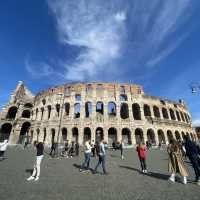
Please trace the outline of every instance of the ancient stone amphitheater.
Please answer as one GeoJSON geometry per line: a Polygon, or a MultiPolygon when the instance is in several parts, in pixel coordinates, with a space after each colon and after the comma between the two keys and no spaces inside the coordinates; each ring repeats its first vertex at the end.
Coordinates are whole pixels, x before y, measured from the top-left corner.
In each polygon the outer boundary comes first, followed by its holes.
{"type": "Polygon", "coordinates": [[[35,96],[24,86],[23,82],[20,81],[15,90],[11,95],[9,101],[0,114],[1,137],[9,138],[10,144],[22,143],[25,137],[29,136],[30,140],[43,140],[45,144],[49,144],[53,141],[63,143],[67,140],[77,142],[81,145],[86,139],[97,140],[102,137],[109,145],[114,141],[120,141],[123,139],[127,145],[134,145],[142,140],[151,142],[154,145],[161,143],[167,144],[170,138],[174,138],[178,140],[182,140],[184,134],[189,135],[192,140],[196,140],[197,137],[192,126],[191,117],[183,100],[178,102],[145,95],[141,86],[132,84],[108,83],[71,83],[56,87],[50,88],[39,93],[35,96]]]}

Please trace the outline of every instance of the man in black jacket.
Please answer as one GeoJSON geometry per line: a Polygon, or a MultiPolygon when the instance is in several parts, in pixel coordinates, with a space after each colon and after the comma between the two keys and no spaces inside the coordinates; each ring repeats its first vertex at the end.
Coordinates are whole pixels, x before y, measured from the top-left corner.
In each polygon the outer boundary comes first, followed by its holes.
{"type": "Polygon", "coordinates": [[[196,181],[199,186],[200,184],[200,166],[198,160],[198,149],[196,145],[193,141],[190,140],[188,136],[184,136],[185,144],[186,154],[188,157],[190,161],[195,172],[196,177],[196,181]]]}

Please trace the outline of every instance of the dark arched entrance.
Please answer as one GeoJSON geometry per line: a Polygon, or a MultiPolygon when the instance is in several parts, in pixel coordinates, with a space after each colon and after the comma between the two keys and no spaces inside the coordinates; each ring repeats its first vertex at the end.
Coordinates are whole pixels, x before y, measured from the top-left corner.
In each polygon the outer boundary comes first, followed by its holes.
{"type": "Polygon", "coordinates": [[[4,140],[5,139],[9,139],[10,134],[12,129],[12,125],[10,123],[6,123],[2,125],[0,132],[0,141],[4,140]]]}
{"type": "Polygon", "coordinates": [[[155,134],[153,130],[154,129],[148,129],[147,132],[147,139],[150,144],[154,144],[155,146],[156,143],[155,138],[155,134]]]}
{"type": "Polygon", "coordinates": [[[132,144],[131,137],[131,131],[127,128],[123,128],[122,131],[122,139],[125,145],[131,145],[132,144]]]}
{"type": "Polygon", "coordinates": [[[165,136],[163,131],[161,129],[159,130],[158,131],[158,139],[160,144],[166,144],[165,136]]]}
{"type": "Polygon", "coordinates": [[[78,128],[76,127],[75,126],[72,130],[72,141],[75,141],[73,142],[78,143],[78,137],[79,133],[78,132],[78,128]]]}
{"type": "Polygon", "coordinates": [[[98,142],[102,140],[103,138],[104,140],[104,137],[103,128],[99,127],[96,129],[95,140],[97,142],[98,142]]]}
{"type": "Polygon", "coordinates": [[[66,141],[67,139],[67,128],[62,128],[62,141],[66,141]]]}
{"type": "Polygon", "coordinates": [[[25,137],[29,136],[28,135],[29,130],[31,125],[30,122],[24,122],[22,125],[19,137],[19,141],[18,142],[19,144],[23,144],[25,137]]]}
{"type": "Polygon", "coordinates": [[[138,127],[135,131],[135,134],[136,144],[138,144],[142,142],[143,142],[143,130],[139,128],[138,127]]]}
{"type": "Polygon", "coordinates": [[[173,135],[171,131],[169,130],[168,129],[167,134],[168,141],[169,143],[172,138],[173,140],[173,135]]]}
{"type": "Polygon", "coordinates": [[[84,134],[83,141],[84,143],[89,140],[91,140],[91,129],[89,127],[85,127],[87,128],[84,128],[84,134]]]}
{"type": "Polygon", "coordinates": [[[177,131],[175,131],[175,136],[177,141],[180,141],[181,139],[180,133],[177,131]]]}
{"type": "Polygon", "coordinates": [[[17,111],[17,107],[15,106],[13,106],[9,108],[6,118],[9,119],[15,119],[17,111]]]}
{"type": "Polygon", "coordinates": [[[108,142],[109,146],[112,146],[112,143],[115,142],[116,144],[117,140],[117,132],[116,128],[112,128],[114,127],[110,128],[109,127],[108,134],[108,142]]]}

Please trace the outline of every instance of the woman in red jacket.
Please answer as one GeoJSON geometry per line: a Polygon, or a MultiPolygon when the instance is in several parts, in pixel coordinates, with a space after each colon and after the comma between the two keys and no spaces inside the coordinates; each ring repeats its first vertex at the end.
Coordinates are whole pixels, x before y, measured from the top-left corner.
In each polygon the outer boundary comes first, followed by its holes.
{"type": "Polygon", "coordinates": [[[144,144],[144,143],[141,142],[137,147],[136,150],[138,152],[138,156],[140,161],[141,167],[143,173],[147,173],[146,158],[146,148],[144,144]]]}

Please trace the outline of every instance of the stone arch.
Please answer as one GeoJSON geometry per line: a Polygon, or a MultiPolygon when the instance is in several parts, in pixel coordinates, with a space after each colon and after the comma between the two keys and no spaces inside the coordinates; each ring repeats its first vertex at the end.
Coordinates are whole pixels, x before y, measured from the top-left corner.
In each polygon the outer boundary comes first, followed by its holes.
{"type": "Polygon", "coordinates": [[[172,139],[174,139],[172,131],[168,130],[167,133],[168,142],[172,139]]]}
{"type": "Polygon", "coordinates": [[[125,145],[126,144],[127,145],[131,145],[132,143],[131,136],[131,132],[129,128],[123,128],[122,131],[122,139],[125,145]]]}
{"type": "Polygon", "coordinates": [[[191,135],[187,132],[186,131],[186,136],[188,136],[191,140],[190,136],[191,135]]]}
{"type": "Polygon", "coordinates": [[[97,129],[96,127],[95,140],[95,141],[99,142],[100,140],[104,139],[104,135],[103,128],[99,127],[97,129]]]}
{"type": "Polygon", "coordinates": [[[74,106],[74,118],[80,118],[80,103],[75,103],[74,106]]]}
{"type": "Polygon", "coordinates": [[[129,113],[128,104],[126,103],[121,103],[120,108],[120,115],[122,119],[126,119],[129,118],[129,113]]]}
{"type": "Polygon", "coordinates": [[[87,118],[91,117],[92,113],[92,103],[88,101],[88,102],[85,103],[85,117],[87,118]]]}
{"type": "Polygon", "coordinates": [[[104,113],[104,106],[103,102],[99,101],[96,103],[96,112],[99,114],[103,115],[104,113]]]}
{"type": "Polygon", "coordinates": [[[36,131],[37,136],[36,140],[39,141],[40,129],[38,127],[36,131]]]}
{"type": "Polygon", "coordinates": [[[111,116],[116,116],[116,104],[113,102],[108,102],[108,115],[111,116]]]}
{"type": "Polygon", "coordinates": [[[31,103],[28,103],[24,104],[24,107],[27,108],[32,108],[33,106],[33,104],[31,103]]]}
{"type": "Polygon", "coordinates": [[[185,118],[187,123],[189,123],[188,116],[185,112],[184,114],[185,118]]]}
{"type": "Polygon", "coordinates": [[[18,109],[16,106],[13,106],[9,108],[7,114],[6,118],[9,119],[15,119],[18,109]]]}
{"type": "Polygon", "coordinates": [[[86,141],[91,140],[91,129],[89,127],[85,127],[84,130],[83,142],[85,143],[86,141]]]}
{"type": "Polygon", "coordinates": [[[133,105],[132,103],[132,108],[133,116],[134,120],[141,120],[141,114],[140,105],[138,103],[134,103],[133,105]]]}
{"type": "Polygon", "coordinates": [[[136,144],[139,144],[141,142],[145,142],[143,141],[144,139],[143,134],[143,130],[140,128],[136,128],[135,133],[136,144]]]}
{"type": "Polygon", "coordinates": [[[66,141],[67,139],[67,128],[63,127],[62,130],[62,141],[66,141]]]}
{"type": "Polygon", "coordinates": [[[164,144],[166,144],[166,141],[165,136],[163,130],[159,129],[158,132],[158,137],[159,143],[164,144]]]}
{"type": "Polygon", "coordinates": [[[21,144],[24,142],[25,137],[29,136],[28,135],[28,131],[29,132],[31,126],[30,122],[24,122],[22,125],[20,132],[18,143],[21,144]]]}
{"type": "Polygon", "coordinates": [[[185,118],[184,117],[183,112],[180,112],[181,118],[183,122],[185,122],[185,118]]]}
{"type": "Polygon", "coordinates": [[[182,130],[181,134],[183,139],[184,139],[185,134],[182,130]]]}
{"type": "Polygon", "coordinates": [[[160,111],[158,107],[157,106],[153,106],[154,115],[156,118],[160,118],[160,111]]]}
{"type": "Polygon", "coordinates": [[[146,104],[145,103],[143,109],[144,107],[144,116],[146,117],[150,117],[151,115],[151,113],[150,106],[146,104]]]}
{"type": "Polygon", "coordinates": [[[0,132],[0,141],[5,139],[9,140],[10,135],[12,128],[12,124],[8,123],[4,123],[1,127],[0,132]]]}
{"type": "Polygon", "coordinates": [[[176,109],[176,114],[178,122],[179,121],[181,121],[180,115],[178,111],[176,109]]]}
{"type": "Polygon", "coordinates": [[[112,146],[112,143],[115,142],[116,144],[117,140],[117,129],[113,127],[112,127],[108,129],[108,142],[109,146],[112,146]]]}
{"type": "Polygon", "coordinates": [[[22,116],[20,117],[25,118],[30,118],[31,115],[30,110],[25,110],[22,112],[22,116]]]}
{"type": "Polygon", "coordinates": [[[180,142],[181,138],[179,131],[175,131],[175,137],[178,142],[179,140],[180,142]]]}
{"type": "Polygon", "coordinates": [[[148,129],[147,132],[147,139],[150,144],[156,144],[155,135],[154,130],[152,129],[148,129]]]}
{"type": "Polygon", "coordinates": [[[78,143],[79,132],[77,127],[73,127],[75,128],[72,128],[72,141],[75,141],[73,142],[78,143]]]}
{"type": "Polygon", "coordinates": [[[64,105],[65,115],[68,116],[69,116],[70,112],[70,103],[65,103],[64,105]]]}
{"type": "Polygon", "coordinates": [[[127,101],[128,99],[126,94],[121,94],[120,97],[120,101],[127,101]]]}
{"type": "Polygon", "coordinates": [[[59,117],[60,113],[60,106],[61,108],[60,104],[57,103],[55,106],[57,114],[57,117],[59,117]]]}
{"type": "Polygon", "coordinates": [[[166,108],[164,106],[162,109],[163,118],[165,119],[169,119],[169,116],[166,108]]]}
{"type": "Polygon", "coordinates": [[[169,110],[170,112],[170,116],[172,120],[176,120],[175,114],[173,110],[173,109],[170,108],[169,110]]]}
{"type": "Polygon", "coordinates": [[[55,134],[56,132],[54,128],[52,128],[51,131],[51,142],[54,143],[55,143],[55,134]]]}
{"type": "Polygon", "coordinates": [[[50,119],[51,115],[51,105],[49,105],[47,106],[48,112],[48,121],[50,119]]]}
{"type": "Polygon", "coordinates": [[[44,128],[43,131],[44,132],[43,143],[46,141],[46,137],[47,133],[46,132],[46,128],[44,128]]]}

